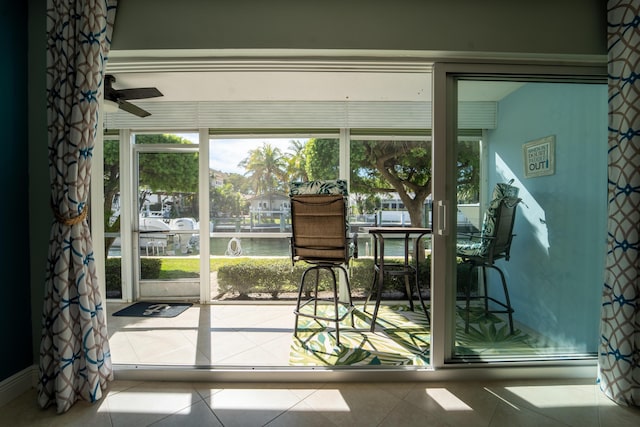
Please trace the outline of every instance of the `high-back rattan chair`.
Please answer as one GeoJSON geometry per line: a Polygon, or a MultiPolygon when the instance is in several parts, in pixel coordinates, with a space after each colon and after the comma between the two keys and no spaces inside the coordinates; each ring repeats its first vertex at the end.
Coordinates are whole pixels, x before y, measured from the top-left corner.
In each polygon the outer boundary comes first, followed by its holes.
{"type": "Polygon", "coordinates": [[[302,261],[308,264],[300,279],[295,314],[295,323],[294,336],[298,337],[298,324],[299,316],[309,317],[317,321],[333,322],[335,326],[336,342],[340,345],[340,322],[349,316],[353,326],[353,306],[348,274],[346,268],[351,257],[357,257],[357,238],[348,236],[347,208],[348,200],[346,182],[342,180],[327,181],[295,182],[290,184],[291,224],[292,228],[291,247],[292,264],[302,261]],[[321,271],[328,273],[330,290],[326,290],[331,296],[322,297],[321,271]],[[335,271],[342,272],[346,286],[346,294],[343,301],[339,295],[339,281],[335,271]],[[306,287],[313,286],[313,291],[303,294],[306,287]],[[310,272],[314,278],[309,284],[306,280],[310,272]],[[323,311],[318,310],[319,303],[324,304],[323,311]]]}
{"type": "Polygon", "coordinates": [[[513,230],[517,205],[522,201],[518,196],[519,189],[508,183],[498,183],[494,190],[490,204],[484,216],[480,235],[464,235],[464,240],[458,240],[456,250],[457,256],[469,265],[469,282],[465,292],[465,331],[468,333],[470,313],[470,299],[481,299],[484,303],[484,309],[486,313],[502,313],[507,315],[511,334],[514,330],[512,314],[514,311],[510,301],[505,275],[501,269],[494,262],[501,259],[508,261],[510,257],[511,244],[514,236],[513,230]],[[486,268],[495,269],[499,274],[503,290],[504,299],[500,300],[488,294],[487,277],[486,268]],[[473,270],[480,267],[482,273],[484,293],[471,296],[472,288],[473,270]]]}

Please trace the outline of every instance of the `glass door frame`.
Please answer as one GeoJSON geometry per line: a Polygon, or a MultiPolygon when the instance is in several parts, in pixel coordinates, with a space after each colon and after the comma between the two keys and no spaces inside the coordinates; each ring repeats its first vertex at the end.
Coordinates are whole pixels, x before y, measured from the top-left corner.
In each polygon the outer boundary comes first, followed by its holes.
{"type": "MultiPolygon", "coordinates": [[[[138,228],[139,230],[139,219],[137,213],[133,211],[133,207],[138,207],[138,198],[136,189],[138,184],[138,154],[143,153],[192,153],[197,152],[199,157],[198,174],[198,194],[208,194],[208,159],[209,155],[208,138],[208,129],[198,129],[199,143],[191,145],[168,145],[164,144],[142,145],[135,145],[135,135],[143,133],[169,133],[169,130],[163,131],[141,132],[127,129],[120,132],[121,140],[120,160],[121,164],[121,182],[122,200],[130,201],[122,209],[122,218],[128,218],[121,224],[122,254],[123,259],[129,259],[130,263],[122,263],[122,291],[123,299],[127,301],[136,301],[140,296],[140,273],[138,228]]],[[[210,271],[209,256],[200,256],[199,303],[207,303],[211,301],[210,288],[210,271]]],[[[199,197],[199,206],[198,210],[201,224],[209,224],[209,197],[199,197]]],[[[209,227],[200,227],[200,254],[209,254],[209,227]]],[[[194,131],[180,129],[174,133],[190,133],[194,131]]]]}
{"type": "MultiPolygon", "coordinates": [[[[562,82],[592,82],[606,78],[607,72],[606,67],[594,65],[523,65],[452,63],[435,62],[433,69],[433,116],[432,120],[433,138],[433,181],[432,194],[434,202],[433,216],[434,228],[432,242],[433,248],[431,281],[433,289],[431,311],[432,326],[431,347],[431,362],[434,370],[461,365],[453,362],[455,331],[455,311],[456,267],[455,258],[456,191],[455,148],[458,136],[457,127],[457,109],[458,105],[457,82],[459,78],[474,78],[504,80],[514,79],[535,81],[562,82]]],[[[509,366],[532,365],[528,361],[520,362],[508,361],[509,366]]]]}

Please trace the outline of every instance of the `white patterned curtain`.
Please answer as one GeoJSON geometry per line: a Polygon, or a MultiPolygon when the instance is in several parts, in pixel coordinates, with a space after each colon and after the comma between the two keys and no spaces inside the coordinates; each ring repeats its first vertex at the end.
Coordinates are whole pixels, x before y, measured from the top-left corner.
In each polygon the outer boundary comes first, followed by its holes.
{"type": "Polygon", "coordinates": [[[602,390],[609,398],[623,405],[640,406],[640,27],[640,0],[608,0],[608,33],[609,135],[608,238],[602,313],[598,379],[602,390]]]}
{"type": "Polygon", "coordinates": [[[66,412],[79,398],[93,403],[102,397],[102,392],[113,375],[103,301],[99,290],[87,217],[92,155],[97,129],[100,99],[103,93],[103,79],[115,14],[117,0],[47,0],[47,96],[49,164],[51,191],[51,206],[55,218],[51,230],[46,274],[39,367],[38,402],[43,409],[55,403],[58,413],[66,412]]]}

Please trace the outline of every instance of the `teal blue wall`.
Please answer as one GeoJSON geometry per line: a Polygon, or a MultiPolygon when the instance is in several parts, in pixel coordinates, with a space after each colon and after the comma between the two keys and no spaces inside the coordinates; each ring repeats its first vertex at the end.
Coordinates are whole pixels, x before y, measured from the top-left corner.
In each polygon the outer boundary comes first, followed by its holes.
{"type": "Polygon", "coordinates": [[[518,209],[511,260],[500,264],[505,270],[517,320],[561,342],[567,342],[588,352],[597,351],[601,290],[603,281],[606,231],[607,163],[607,85],[529,83],[498,103],[498,128],[488,133],[490,185],[514,178],[524,202],[518,209]],[[524,178],[522,146],[525,142],[555,134],[556,171],[554,175],[530,178],[524,178]]]}
{"type": "Polygon", "coordinates": [[[1,129],[0,182],[2,182],[2,207],[0,211],[0,222],[2,226],[2,242],[0,246],[0,300],[3,304],[0,314],[0,340],[3,344],[3,348],[0,352],[0,381],[33,364],[30,299],[29,229],[28,225],[29,209],[28,199],[27,112],[27,8],[25,2],[3,2],[0,6],[0,51],[3,59],[0,63],[0,111],[1,129]]]}

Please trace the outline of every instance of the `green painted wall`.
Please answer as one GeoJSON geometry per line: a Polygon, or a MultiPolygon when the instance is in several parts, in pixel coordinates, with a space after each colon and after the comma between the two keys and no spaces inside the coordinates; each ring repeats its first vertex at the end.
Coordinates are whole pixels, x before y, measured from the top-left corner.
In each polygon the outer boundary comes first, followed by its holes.
{"type": "Polygon", "coordinates": [[[8,377],[32,364],[32,346],[30,292],[29,237],[28,217],[29,213],[28,194],[28,162],[27,151],[28,147],[27,104],[27,6],[21,2],[3,2],[0,6],[0,50],[4,59],[0,62],[0,111],[1,129],[0,182],[2,182],[2,205],[0,209],[0,224],[2,224],[2,237],[0,247],[0,299],[2,306],[0,313],[0,340],[3,344],[3,348],[0,352],[0,381],[8,377]]]}
{"type": "Polygon", "coordinates": [[[332,49],[398,50],[442,52],[515,52],[595,55],[606,54],[606,3],[601,0],[558,0],[551,2],[527,2],[508,0],[479,1],[475,0],[334,0],[312,1],[288,0],[215,0],[138,0],[120,2],[112,46],[114,50],[171,49],[332,49]]]}

